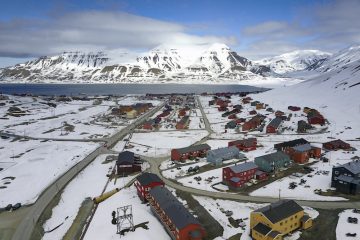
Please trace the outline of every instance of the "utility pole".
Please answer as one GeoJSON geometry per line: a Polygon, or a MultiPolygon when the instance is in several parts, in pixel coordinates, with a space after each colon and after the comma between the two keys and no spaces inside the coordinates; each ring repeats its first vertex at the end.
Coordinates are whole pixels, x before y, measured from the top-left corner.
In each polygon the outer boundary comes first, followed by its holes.
{"type": "Polygon", "coordinates": [[[281,198],[281,189],[279,187],[279,201],[281,198]]]}

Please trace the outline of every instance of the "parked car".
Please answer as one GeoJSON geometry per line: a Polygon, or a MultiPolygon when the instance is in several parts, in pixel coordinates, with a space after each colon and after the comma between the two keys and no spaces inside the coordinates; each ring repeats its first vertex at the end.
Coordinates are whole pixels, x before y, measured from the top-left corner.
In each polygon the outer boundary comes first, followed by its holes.
{"type": "Polygon", "coordinates": [[[360,209],[353,209],[353,211],[351,212],[355,213],[359,213],[360,215],[360,209]]]}
{"type": "Polygon", "coordinates": [[[12,204],[8,204],[5,208],[6,211],[10,211],[12,208],[12,204]]]}
{"type": "Polygon", "coordinates": [[[358,219],[355,217],[348,217],[347,221],[350,223],[358,224],[356,223],[358,223],[358,219]]]}
{"type": "Polygon", "coordinates": [[[12,210],[14,211],[20,208],[21,207],[21,203],[15,203],[17,204],[13,205],[12,210]]]}
{"type": "Polygon", "coordinates": [[[349,237],[356,237],[357,234],[355,233],[346,233],[346,236],[349,237]]]}

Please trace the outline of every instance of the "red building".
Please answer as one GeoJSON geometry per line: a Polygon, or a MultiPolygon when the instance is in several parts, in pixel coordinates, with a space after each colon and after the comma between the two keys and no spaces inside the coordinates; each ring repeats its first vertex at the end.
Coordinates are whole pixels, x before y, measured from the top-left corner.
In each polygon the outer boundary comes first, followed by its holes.
{"type": "Polygon", "coordinates": [[[235,146],[241,151],[245,151],[245,152],[249,151],[256,150],[257,144],[257,139],[255,138],[247,138],[249,139],[237,140],[229,142],[228,141],[228,146],[235,146]]]}
{"type": "Polygon", "coordinates": [[[266,133],[277,133],[279,127],[282,122],[282,119],[279,117],[274,118],[267,126],[266,129],[266,133]]]}
{"type": "Polygon", "coordinates": [[[176,129],[186,129],[188,127],[189,121],[189,116],[184,116],[176,125],[176,129]]]}
{"type": "Polygon", "coordinates": [[[116,162],[117,175],[126,175],[132,173],[141,171],[141,162],[139,158],[137,157],[135,157],[135,155],[133,152],[126,151],[119,153],[118,158],[118,159],[116,162]]]}
{"type": "Polygon", "coordinates": [[[296,106],[288,106],[288,110],[295,111],[299,111],[302,109],[300,107],[296,106]]]}
{"type": "Polygon", "coordinates": [[[338,149],[346,150],[350,150],[351,148],[350,144],[347,143],[339,139],[324,143],[323,144],[323,148],[327,150],[340,150],[338,149]]]}
{"type": "Polygon", "coordinates": [[[151,209],[153,213],[159,220],[163,225],[166,230],[170,235],[172,240],[201,240],[205,238],[206,234],[205,230],[199,222],[178,200],[166,187],[156,186],[150,190],[147,199],[150,204],[151,209]]]}
{"type": "Polygon", "coordinates": [[[150,121],[146,121],[143,125],[143,129],[149,130],[153,130],[153,121],[149,120],[150,121]]]}
{"type": "Polygon", "coordinates": [[[253,115],[257,114],[256,110],[253,110],[248,113],[251,115],[253,115]]]}
{"type": "Polygon", "coordinates": [[[236,119],[236,114],[232,114],[228,116],[228,119],[236,119]]]}
{"type": "Polygon", "coordinates": [[[255,179],[257,175],[260,179],[258,180],[263,180],[267,178],[267,174],[266,173],[259,170],[258,171],[258,167],[255,163],[251,162],[247,162],[237,165],[223,168],[223,182],[232,188],[237,188],[242,187],[245,183],[250,181],[251,179],[255,179]]]}
{"type": "Polygon", "coordinates": [[[263,121],[264,121],[265,117],[261,115],[257,115],[255,116],[248,121],[243,123],[245,124],[242,125],[242,131],[247,131],[252,130],[260,126],[263,121]]]}
{"type": "Polygon", "coordinates": [[[309,160],[309,158],[320,158],[321,154],[321,149],[310,145],[309,143],[301,145],[300,145],[284,149],[284,153],[288,154],[291,159],[295,162],[301,164],[307,163],[309,160]]]}
{"type": "Polygon", "coordinates": [[[308,117],[308,123],[311,124],[316,124],[323,125],[325,124],[325,120],[323,116],[321,115],[316,115],[318,116],[314,116],[308,117]]]}
{"type": "Polygon", "coordinates": [[[177,149],[172,149],[171,152],[171,160],[182,161],[189,159],[193,159],[197,157],[205,157],[207,152],[207,151],[211,149],[209,145],[207,144],[201,144],[199,145],[189,146],[189,147],[177,149]]]}
{"type": "Polygon", "coordinates": [[[310,124],[317,124],[324,125],[325,123],[325,118],[315,109],[307,109],[305,110],[304,108],[304,111],[307,111],[307,116],[309,125],[310,124]]]}
{"type": "Polygon", "coordinates": [[[218,109],[218,111],[228,111],[228,108],[225,106],[219,106],[218,109]]]}
{"type": "Polygon", "coordinates": [[[149,191],[153,188],[157,186],[164,186],[164,183],[156,174],[145,172],[138,176],[137,176],[135,181],[134,184],[137,190],[137,193],[140,199],[144,202],[146,202],[149,191]]]}
{"type": "Polygon", "coordinates": [[[280,117],[284,115],[285,113],[281,111],[279,111],[279,110],[275,112],[275,116],[278,117],[280,117]]]}

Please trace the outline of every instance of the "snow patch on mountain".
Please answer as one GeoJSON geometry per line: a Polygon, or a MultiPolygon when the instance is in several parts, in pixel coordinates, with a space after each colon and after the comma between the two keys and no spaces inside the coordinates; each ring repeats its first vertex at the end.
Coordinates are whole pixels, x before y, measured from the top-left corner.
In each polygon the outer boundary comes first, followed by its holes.
{"type": "Polygon", "coordinates": [[[257,61],[258,64],[264,65],[269,67],[273,71],[279,74],[282,74],[297,71],[304,70],[315,64],[320,63],[332,55],[329,53],[316,50],[299,50],[269,58],[267,58],[257,61]]]}

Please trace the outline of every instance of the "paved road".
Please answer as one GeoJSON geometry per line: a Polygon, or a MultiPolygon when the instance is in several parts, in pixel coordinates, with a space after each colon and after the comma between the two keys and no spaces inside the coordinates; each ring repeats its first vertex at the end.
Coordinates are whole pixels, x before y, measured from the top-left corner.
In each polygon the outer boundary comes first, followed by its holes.
{"type": "MultiPolygon", "coordinates": [[[[150,163],[150,169],[146,170],[158,175],[165,183],[167,186],[196,195],[222,199],[249,202],[254,202],[265,203],[274,202],[278,200],[278,198],[266,197],[262,197],[250,196],[242,194],[225,193],[221,192],[215,192],[197,189],[181,185],[180,183],[177,183],[166,178],[161,175],[160,164],[165,160],[169,159],[169,156],[165,157],[158,158],[146,157],[142,157],[150,163]]],[[[342,201],[326,201],[328,202],[320,201],[303,201],[297,200],[298,203],[302,205],[322,209],[332,209],[355,208],[360,208],[360,202],[342,201]]]]}
{"type": "Polygon", "coordinates": [[[206,114],[205,113],[202,105],[200,100],[198,96],[197,95],[196,99],[198,103],[198,106],[202,114],[203,120],[204,120],[205,128],[209,133],[209,135],[210,135],[215,132],[212,129],[209,121],[206,114]]]}
{"type": "MultiPolygon", "coordinates": [[[[29,210],[23,217],[16,230],[12,237],[12,240],[23,240],[30,239],[35,226],[44,210],[56,195],[60,191],[82,170],[94,160],[98,156],[105,153],[109,152],[105,147],[99,147],[91,153],[85,158],[61,176],[40,195],[36,202],[32,205],[28,206],[29,210]]],[[[120,140],[130,133],[138,125],[142,123],[164,106],[164,103],[146,113],[140,117],[127,127],[119,131],[119,132],[107,139],[107,143],[109,147],[113,146],[120,140]]]]}
{"type": "MultiPolygon", "coordinates": [[[[147,171],[157,174],[165,183],[167,185],[173,188],[197,195],[215,198],[231,200],[250,202],[254,202],[265,203],[274,202],[278,200],[278,198],[266,197],[262,197],[250,196],[242,194],[238,194],[218,192],[207,191],[184,186],[179,183],[170,180],[163,177],[159,168],[161,163],[166,160],[170,158],[170,155],[165,157],[158,158],[146,157],[142,157],[150,163],[150,169],[147,171]]],[[[354,208],[360,208],[360,201],[356,202],[348,201],[326,201],[328,202],[320,201],[304,201],[296,200],[302,205],[317,208],[323,209],[354,208]]],[[[202,106],[200,101],[198,97],[197,98],[198,104],[203,116],[204,122],[207,130],[209,134],[213,132],[210,125],[202,106]]],[[[202,142],[202,140],[195,144],[202,142]]]]}

